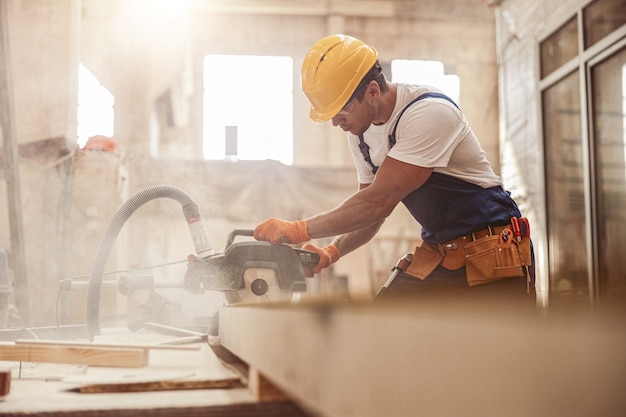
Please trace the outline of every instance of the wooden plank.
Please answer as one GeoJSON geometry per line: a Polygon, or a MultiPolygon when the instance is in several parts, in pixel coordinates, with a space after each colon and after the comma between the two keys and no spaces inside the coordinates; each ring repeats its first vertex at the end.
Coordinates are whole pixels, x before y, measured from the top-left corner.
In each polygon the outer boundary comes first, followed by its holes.
{"type": "Polygon", "coordinates": [[[70,364],[79,364],[93,366],[120,367],[143,367],[147,365],[149,360],[149,350],[141,348],[115,348],[49,345],[20,345],[9,343],[0,343],[0,360],[7,361],[40,362],[44,362],[70,364]]]}
{"type": "MultiPolygon", "coordinates": [[[[13,378],[11,392],[0,405],[0,416],[47,417],[53,416],[76,417],[114,416],[119,417],[157,417],[240,416],[237,406],[256,405],[247,389],[243,388],[226,389],[180,390],[158,392],[145,392],[82,394],[74,391],[75,387],[61,381],[48,381],[36,379],[23,379],[13,378]]],[[[245,416],[256,416],[250,412],[245,416]]],[[[277,413],[273,416],[283,416],[277,413]]]]}
{"type": "Polygon", "coordinates": [[[149,381],[122,383],[108,383],[88,384],[80,387],[76,390],[81,393],[103,393],[126,392],[139,392],[154,391],[177,390],[214,389],[244,388],[240,378],[223,378],[221,379],[202,379],[196,380],[192,379],[186,380],[169,380],[149,381]]]}
{"type": "Polygon", "coordinates": [[[293,399],[326,417],[469,415],[505,415],[526,416],[549,415],[587,416],[592,415],[626,415],[626,398],[623,394],[626,381],[626,336],[623,330],[624,317],[605,317],[601,314],[583,314],[545,315],[503,304],[473,306],[442,302],[361,304],[357,303],[311,303],[291,305],[256,305],[223,307],[219,314],[220,339],[223,346],[260,372],[293,399]]]}
{"type": "Polygon", "coordinates": [[[188,345],[166,344],[138,344],[134,343],[130,344],[124,343],[101,343],[79,342],[67,341],[45,340],[18,339],[13,342],[17,345],[31,345],[54,346],[66,346],[92,348],[96,347],[107,348],[140,349],[163,350],[185,350],[196,351],[201,349],[200,345],[188,345]]]}
{"type": "MultiPolygon", "coordinates": [[[[82,368],[82,371],[62,373],[70,365],[28,364],[21,366],[21,378],[13,378],[10,395],[0,405],[0,415],[40,417],[51,416],[119,416],[123,417],[150,416],[154,417],[236,415],[240,405],[257,405],[247,387],[235,388],[228,383],[225,389],[213,388],[199,389],[198,382],[193,382],[198,389],[179,389],[164,391],[139,391],[132,387],[132,391],[91,394],[83,394],[76,391],[82,386],[101,384],[119,384],[158,381],[187,381],[210,380],[218,383],[205,382],[205,387],[231,381],[233,385],[241,379],[239,375],[223,367],[206,342],[202,343],[199,350],[150,350],[149,366],[138,368],[94,367],[75,366],[70,368],[82,368]],[[214,411],[221,406],[225,409],[233,408],[231,413],[214,411]],[[34,372],[41,366],[41,372],[34,372]],[[44,371],[51,367],[49,374],[44,371]]],[[[146,333],[125,332],[123,328],[120,334],[107,333],[97,338],[98,343],[117,343],[126,342],[130,344],[159,343],[172,338],[146,333]]],[[[15,376],[17,364],[13,362],[12,367],[15,376]]],[[[165,388],[181,388],[175,385],[165,388]]],[[[250,416],[257,415],[250,412],[250,416]]]]}

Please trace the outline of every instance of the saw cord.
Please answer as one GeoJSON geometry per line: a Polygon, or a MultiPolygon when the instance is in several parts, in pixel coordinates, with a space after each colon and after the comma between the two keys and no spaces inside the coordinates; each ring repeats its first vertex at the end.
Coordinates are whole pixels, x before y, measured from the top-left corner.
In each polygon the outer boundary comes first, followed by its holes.
{"type": "MultiPolygon", "coordinates": [[[[148,266],[145,267],[131,268],[121,270],[107,271],[102,274],[104,275],[110,275],[126,273],[134,272],[138,271],[151,270],[157,268],[179,264],[188,262],[188,259],[184,259],[182,260],[174,261],[166,263],[148,266]]],[[[65,278],[58,282],[72,281],[91,277],[90,273],[85,275],[81,275],[65,278]]]]}
{"type": "Polygon", "coordinates": [[[128,200],[119,208],[109,224],[103,236],[95,258],[89,278],[87,293],[86,318],[86,324],[89,340],[93,341],[94,337],[100,334],[99,313],[100,296],[105,266],[115,241],[124,224],[137,209],[151,200],[159,198],[169,198],[177,201],[183,206],[183,212],[188,223],[197,252],[208,252],[212,255],[212,249],[195,203],[186,192],[174,186],[166,185],[159,185],[146,188],[138,192],[128,200]],[[190,229],[193,222],[194,230],[190,229]]]}

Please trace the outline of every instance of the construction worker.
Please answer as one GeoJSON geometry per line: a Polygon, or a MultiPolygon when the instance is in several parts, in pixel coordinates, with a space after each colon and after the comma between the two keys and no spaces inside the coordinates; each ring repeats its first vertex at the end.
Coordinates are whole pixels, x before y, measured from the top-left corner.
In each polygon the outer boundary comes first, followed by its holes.
{"type": "Polygon", "coordinates": [[[318,40],[307,53],[301,69],[301,87],[311,104],[310,118],[319,122],[329,121],[347,132],[348,145],[357,168],[359,191],[333,209],[306,219],[294,221],[270,218],[255,227],[254,238],[275,243],[298,244],[316,238],[334,237],[331,244],[321,248],[308,243],[301,248],[320,253],[320,261],[312,271],[317,273],[370,240],[399,203],[403,203],[422,228],[423,243],[414,253],[409,267],[401,271],[386,288],[385,296],[428,294],[432,292],[471,294],[493,291],[530,296],[534,294],[530,238],[521,235],[517,220],[522,216],[517,205],[492,169],[466,118],[454,102],[433,87],[388,82],[381,68],[376,50],[358,39],[345,35],[331,35],[318,40]]]}

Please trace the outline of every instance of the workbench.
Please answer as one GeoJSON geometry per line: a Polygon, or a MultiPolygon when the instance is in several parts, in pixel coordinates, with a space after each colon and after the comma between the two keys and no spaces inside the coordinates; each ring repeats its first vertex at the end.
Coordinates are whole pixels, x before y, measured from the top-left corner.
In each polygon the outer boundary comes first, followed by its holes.
{"type": "Polygon", "coordinates": [[[465,302],[460,298],[381,303],[302,303],[298,305],[269,305],[226,307],[220,311],[220,336],[222,345],[248,363],[288,395],[323,416],[333,417],[504,416],[581,416],[626,416],[626,333],[624,308],[601,310],[556,309],[547,311],[509,302],[465,302]]]}
{"type": "Polygon", "coordinates": [[[52,413],[63,416],[103,416],[115,412],[116,416],[168,416],[172,415],[354,417],[479,416],[626,416],[626,337],[623,314],[564,311],[556,313],[507,304],[465,305],[456,301],[437,300],[417,303],[379,303],[304,301],[297,304],[278,303],[222,307],[219,316],[219,347],[249,368],[248,379],[244,386],[231,388],[142,392],[82,394],[71,391],[82,384],[116,378],[224,378],[240,375],[233,366],[206,343],[200,343],[197,351],[151,351],[149,366],[130,369],[90,367],[86,370],[68,365],[45,376],[31,374],[22,364],[22,378],[15,378],[10,393],[0,405],[0,416],[43,416],[52,413]],[[275,395],[260,395],[260,383],[274,390],[275,395]]]}

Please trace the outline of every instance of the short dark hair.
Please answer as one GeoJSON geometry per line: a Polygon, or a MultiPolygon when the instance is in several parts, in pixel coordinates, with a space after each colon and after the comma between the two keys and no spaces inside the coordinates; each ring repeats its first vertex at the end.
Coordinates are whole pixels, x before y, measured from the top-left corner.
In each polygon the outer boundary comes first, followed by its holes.
{"type": "Polygon", "coordinates": [[[352,95],[348,102],[356,98],[360,103],[363,99],[367,88],[371,81],[376,81],[380,88],[381,92],[386,92],[389,88],[384,74],[382,71],[382,67],[378,59],[366,75],[362,79],[352,95]]]}

